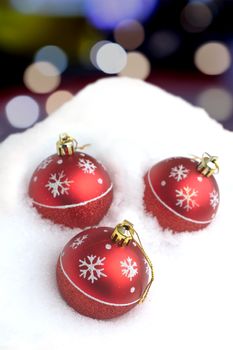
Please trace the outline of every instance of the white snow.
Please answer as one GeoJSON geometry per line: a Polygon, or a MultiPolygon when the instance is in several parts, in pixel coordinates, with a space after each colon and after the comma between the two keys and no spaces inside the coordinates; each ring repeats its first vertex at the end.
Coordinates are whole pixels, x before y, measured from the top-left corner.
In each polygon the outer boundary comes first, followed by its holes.
{"type": "Polygon", "coordinates": [[[232,227],[233,169],[232,161],[233,133],[225,130],[216,122],[209,118],[203,110],[192,106],[183,100],[145,82],[124,78],[107,78],[88,86],[73,99],[48,118],[22,134],[13,135],[0,145],[0,221],[1,225],[0,244],[0,349],[58,349],[96,349],[143,348],[162,350],[196,350],[217,349],[232,350],[233,296],[232,271],[233,265],[233,231],[232,227]],[[29,205],[27,199],[27,186],[33,171],[43,159],[55,152],[57,139],[60,132],[67,132],[76,137],[80,144],[92,143],[87,152],[98,159],[108,168],[113,181],[115,194],[113,205],[100,225],[113,226],[125,218],[134,223],[155,269],[155,281],[145,302],[120,318],[109,321],[96,321],[80,315],[67,306],[58,293],[55,277],[55,267],[58,256],[69,239],[80,231],[62,228],[42,219],[29,205]],[[220,174],[216,176],[220,188],[221,202],[214,222],[206,229],[198,233],[173,235],[169,232],[162,232],[156,221],[143,212],[143,176],[148,167],[167,157],[196,155],[200,156],[204,152],[220,156],[220,174]],[[193,136],[190,140],[190,129],[193,136]]]}

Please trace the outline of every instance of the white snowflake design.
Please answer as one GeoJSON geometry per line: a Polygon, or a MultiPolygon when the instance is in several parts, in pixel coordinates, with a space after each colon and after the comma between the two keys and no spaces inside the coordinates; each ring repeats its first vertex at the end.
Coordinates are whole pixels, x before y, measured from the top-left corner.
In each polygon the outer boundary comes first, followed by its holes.
{"type": "Polygon", "coordinates": [[[49,180],[47,184],[45,185],[51,193],[52,194],[54,198],[58,196],[66,194],[67,195],[69,194],[70,186],[70,184],[74,182],[74,181],[68,179],[65,174],[63,170],[62,172],[58,173],[50,174],[49,180]]]}
{"type": "Polygon", "coordinates": [[[210,194],[210,205],[211,205],[213,209],[215,209],[219,203],[219,198],[218,194],[214,189],[210,194]]]}
{"type": "Polygon", "coordinates": [[[187,177],[189,170],[186,168],[181,164],[181,165],[176,166],[171,169],[169,177],[172,177],[173,178],[178,182],[182,180],[187,177]]]}
{"type": "Polygon", "coordinates": [[[132,280],[132,278],[138,274],[137,264],[136,262],[132,260],[133,259],[129,257],[125,260],[120,262],[122,269],[122,275],[130,279],[131,282],[132,280]]]}
{"type": "Polygon", "coordinates": [[[80,277],[86,278],[93,283],[102,277],[107,277],[107,276],[104,272],[103,274],[104,269],[105,268],[100,266],[104,266],[104,262],[103,261],[107,258],[105,257],[101,258],[93,255],[90,255],[83,259],[84,260],[79,259],[80,265],[79,263],[80,273],[80,277]]]}
{"type": "Polygon", "coordinates": [[[97,168],[94,164],[94,163],[87,159],[82,159],[84,158],[80,159],[78,164],[80,168],[81,168],[84,173],[86,173],[95,175],[95,169],[97,168]]]}
{"type": "Polygon", "coordinates": [[[52,157],[50,157],[42,161],[38,167],[38,169],[36,170],[46,169],[49,164],[53,161],[52,157]]]}
{"type": "Polygon", "coordinates": [[[186,209],[186,211],[192,210],[195,207],[200,207],[194,198],[195,197],[197,197],[198,193],[198,191],[194,189],[192,189],[188,186],[183,188],[179,190],[176,190],[176,195],[177,199],[176,206],[182,207],[182,208],[186,209]]]}
{"type": "Polygon", "coordinates": [[[145,270],[147,275],[150,275],[150,268],[148,263],[146,259],[144,257],[145,270]]]}
{"type": "Polygon", "coordinates": [[[76,249],[84,243],[84,242],[88,237],[88,235],[84,235],[81,237],[77,237],[70,246],[72,249],[76,249]]]}

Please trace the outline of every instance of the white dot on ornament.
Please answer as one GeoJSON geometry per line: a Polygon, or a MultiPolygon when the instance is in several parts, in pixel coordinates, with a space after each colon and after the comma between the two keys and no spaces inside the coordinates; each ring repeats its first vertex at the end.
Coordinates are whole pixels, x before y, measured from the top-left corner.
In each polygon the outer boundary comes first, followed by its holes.
{"type": "Polygon", "coordinates": [[[200,177],[197,177],[197,180],[200,182],[202,182],[203,178],[202,180],[202,177],[198,176],[200,177]]]}
{"type": "Polygon", "coordinates": [[[161,181],[161,186],[165,186],[166,185],[166,181],[161,181]]]}
{"type": "Polygon", "coordinates": [[[133,244],[134,246],[138,246],[137,245],[134,241],[133,244]]]}
{"type": "Polygon", "coordinates": [[[103,180],[100,178],[96,181],[100,184],[103,184],[103,180]]]}
{"type": "Polygon", "coordinates": [[[38,178],[36,175],[33,179],[34,182],[36,182],[38,178]]]}
{"type": "Polygon", "coordinates": [[[13,127],[18,128],[27,128],[31,126],[38,120],[39,116],[39,107],[37,103],[33,98],[29,96],[22,95],[20,96],[15,97],[8,102],[6,106],[6,115],[9,122],[13,127]]]}
{"type": "Polygon", "coordinates": [[[83,153],[81,153],[80,156],[85,157],[85,154],[83,153]]]}
{"type": "Polygon", "coordinates": [[[113,247],[109,244],[106,244],[105,247],[108,251],[109,250],[113,247]]]}
{"type": "Polygon", "coordinates": [[[133,293],[135,292],[135,287],[131,287],[130,292],[133,293]]]}
{"type": "Polygon", "coordinates": [[[106,230],[105,228],[104,232],[108,232],[107,228],[106,230]]]}
{"type": "Polygon", "coordinates": [[[63,162],[62,158],[61,160],[60,158],[57,162],[57,164],[62,164],[63,162]]]}

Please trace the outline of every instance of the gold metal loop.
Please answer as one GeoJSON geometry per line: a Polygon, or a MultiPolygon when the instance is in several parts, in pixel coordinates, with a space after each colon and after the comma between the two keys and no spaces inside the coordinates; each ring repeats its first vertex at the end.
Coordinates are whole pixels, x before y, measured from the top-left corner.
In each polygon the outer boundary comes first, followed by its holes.
{"type": "Polygon", "coordinates": [[[141,251],[145,258],[150,268],[151,272],[151,278],[144,291],[140,299],[140,303],[142,303],[145,299],[154,280],[154,269],[151,261],[145,251],[142,245],[140,238],[138,234],[134,228],[132,222],[131,224],[128,220],[124,220],[124,221],[116,226],[110,238],[120,246],[125,246],[129,244],[132,240],[136,243],[138,247],[141,251]],[[136,235],[137,240],[135,240],[134,235],[136,235]]]}
{"type": "Polygon", "coordinates": [[[60,157],[61,156],[71,155],[75,153],[77,149],[83,150],[91,144],[87,144],[82,146],[78,146],[78,142],[71,136],[66,133],[63,133],[59,135],[59,139],[56,144],[57,153],[60,157]]]}
{"type": "Polygon", "coordinates": [[[206,152],[202,155],[202,158],[199,158],[200,162],[197,168],[201,173],[203,175],[207,177],[209,177],[219,172],[218,156],[212,156],[206,152]]]}

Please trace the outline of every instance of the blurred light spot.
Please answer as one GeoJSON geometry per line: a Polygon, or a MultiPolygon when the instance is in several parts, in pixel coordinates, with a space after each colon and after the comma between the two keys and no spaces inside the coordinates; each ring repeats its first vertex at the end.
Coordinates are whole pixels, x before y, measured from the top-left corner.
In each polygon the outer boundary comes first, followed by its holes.
{"type": "Polygon", "coordinates": [[[18,11],[22,13],[36,13],[54,15],[71,16],[75,16],[83,14],[83,0],[58,0],[60,1],[54,0],[10,0],[11,5],[18,11]]]}
{"type": "Polygon", "coordinates": [[[211,23],[213,19],[213,16],[211,11],[209,7],[205,4],[199,1],[193,1],[185,6],[181,14],[181,23],[183,27],[186,31],[195,33],[196,32],[200,32],[206,29],[211,23]]]}
{"type": "Polygon", "coordinates": [[[91,48],[90,53],[90,59],[93,65],[98,69],[99,69],[98,65],[96,61],[97,54],[100,48],[104,45],[108,43],[109,43],[111,42],[106,40],[102,40],[100,41],[99,41],[91,48]]]}
{"type": "Polygon", "coordinates": [[[108,43],[106,44],[101,46],[97,53],[96,58],[96,62],[99,69],[108,74],[114,74],[118,73],[126,66],[127,60],[127,54],[123,48],[118,44],[114,43],[108,43]]]}
{"type": "Polygon", "coordinates": [[[8,102],[5,109],[6,111],[6,115],[9,122],[13,127],[18,128],[27,128],[34,124],[38,119],[39,117],[39,107],[36,101],[31,97],[22,95],[23,96],[19,96],[15,97],[8,102]]]}
{"type": "Polygon", "coordinates": [[[67,67],[68,63],[68,59],[66,53],[60,48],[56,46],[50,45],[49,46],[45,46],[38,50],[36,54],[34,59],[36,62],[41,61],[45,61],[50,63],[54,65],[58,70],[61,74],[67,67]]]}
{"type": "Polygon", "coordinates": [[[150,63],[148,59],[142,53],[136,52],[129,52],[128,55],[127,64],[125,68],[118,74],[121,76],[126,76],[144,80],[145,79],[149,76],[150,72],[150,63]]]}
{"type": "Polygon", "coordinates": [[[46,110],[48,114],[50,114],[52,113],[60,107],[66,102],[72,99],[73,95],[68,91],[62,90],[55,92],[49,96],[46,102],[46,110]]]}
{"type": "Polygon", "coordinates": [[[222,88],[209,88],[211,89],[207,89],[198,95],[197,100],[197,104],[201,107],[205,109],[211,117],[219,121],[224,121],[228,119],[232,116],[233,112],[233,102],[232,95],[226,90],[222,88]]]}
{"type": "Polygon", "coordinates": [[[52,91],[58,87],[60,83],[60,74],[56,67],[50,63],[48,62],[38,62],[32,64],[25,70],[23,79],[25,84],[27,88],[34,92],[39,93],[47,93],[52,91]]]}
{"type": "Polygon", "coordinates": [[[114,31],[114,37],[117,42],[126,49],[131,50],[135,49],[143,43],[145,36],[144,29],[142,25],[138,21],[134,20],[122,20],[117,26],[114,31]]]}
{"type": "Polygon", "coordinates": [[[178,48],[180,44],[180,39],[177,34],[171,31],[167,30],[162,30],[164,31],[159,31],[154,33],[150,38],[148,47],[149,47],[151,53],[154,57],[161,58],[166,57],[174,53],[178,48]]]}
{"type": "Polygon", "coordinates": [[[210,75],[216,75],[224,73],[231,65],[231,59],[230,52],[226,45],[219,42],[210,42],[205,44],[204,44],[198,48],[195,54],[194,61],[197,68],[203,73],[210,75]]]}
{"type": "Polygon", "coordinates": [[[85,0],[85,8],[86,16],[95,27],[102,29],[111,29],[115,28],[118,23],[123,20],[128,19],[135,19],[140,21],[144,21],[151,15],[155,8],[158,3],[158,0],[100,0],[85,0]]]}

